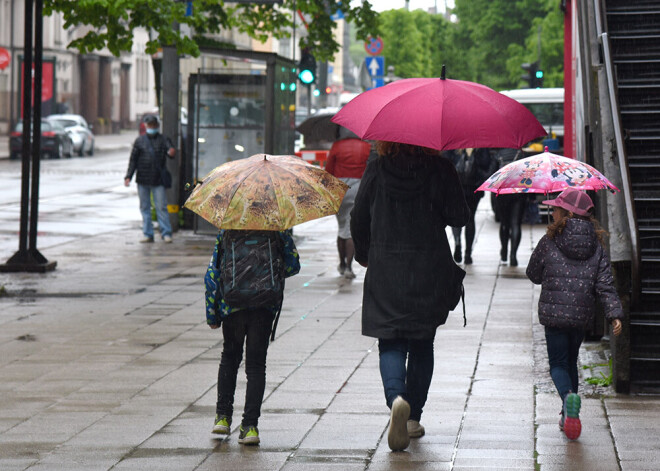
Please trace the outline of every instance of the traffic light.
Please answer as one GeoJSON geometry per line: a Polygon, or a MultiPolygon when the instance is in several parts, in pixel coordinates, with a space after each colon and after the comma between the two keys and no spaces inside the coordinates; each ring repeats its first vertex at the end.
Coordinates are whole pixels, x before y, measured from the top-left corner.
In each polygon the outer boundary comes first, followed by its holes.
{"type": "Polygon", "coordinates": [[[302,52],[300,61],[298,65],[298,77],[301,82],[306,85],[309,86],[315,82],[316,78],[316,61],[313,55],[309,51],[308,49],[304,49],[302,52]]]}
{"type": "MultiPolygon", "coordinates": [[[[528,88],[536,88],[540,85],[537,84],[537,75],[539,63],[538,61],[531,63],[523,63],[521,67],[527,72],[521,76],[522,79],[528,82],[528,88]]],[[[541,75],[542,77],[542,70],[541,75]]]]}
{"type": "Polygon", "coordinates": [[[536,88],[541,88],[543,85],[543,80],[544,74],[542,70],[537,70],[535,75],[536,77],[536,88]]]}

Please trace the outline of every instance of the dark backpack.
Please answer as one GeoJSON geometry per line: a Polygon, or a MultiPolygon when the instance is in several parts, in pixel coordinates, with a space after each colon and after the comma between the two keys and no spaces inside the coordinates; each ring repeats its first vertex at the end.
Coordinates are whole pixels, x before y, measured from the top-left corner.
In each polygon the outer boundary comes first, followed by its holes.
{"type": "Polygon", "coordinates": [[[455,167],[462,185],[467,186],[472,185],[476,177],[476,173],[477,169],[475,163],[475,155],[474,151],[469,155],[465,150],[461,150],[455,158],[455,167]]]}
{"type": "Polygon", "coordinates": [[[283,243],[278,232],[274,231],[255,231],[227,230],[222,237],[221,253],[218,258],[219,278],[219,288],[225,301],[230,307],[239,308],[251,308],[275,306],[281,304],[284,289],[285,269],[283,254],[283,243]]]}

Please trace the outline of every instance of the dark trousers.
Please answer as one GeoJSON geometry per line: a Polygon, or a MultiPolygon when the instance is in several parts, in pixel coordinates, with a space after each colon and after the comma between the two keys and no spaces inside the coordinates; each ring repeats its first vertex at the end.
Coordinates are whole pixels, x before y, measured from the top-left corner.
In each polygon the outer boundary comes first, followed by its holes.
{"type": "Polygon", "coordinates": [[[224,320],[222,326],[224,341],[218,375],[218,390],[216,410],[216,414],[232,417],[234,400],[238,369],[242,360],[244,342],[246,346],[245,368],[247,380],[247,386],[242,424],[246,426],[258,424],[265,388],[265,376],[267,351],[274,315],[272,311],[267,309],[248,309],[232,313],[224,320]]]}
{"type": "Polygon", "coordinates": [[[521,239],[521,226],[527,204],[527,199],[526,195],[509,194],[497,195],[496,202],[500,219],[500,230],[499,234],[501,245],[501,255],[503,260],[506,259],[509,239],[511,243],[511,259],[517,259],[517,252],[521,239]]]}
{"type": "Polygon", "coordinates": [[[584,338],[584,332],[576,329],[560,329],[545,326],[545,333],[550,370],[551,377],[563,402],[569,392],[578,393],[578,375],[577,362],[580,346],[584,338]]]}
{"type": "Polygon", "coordinates": [[[427,397],[432,378],[434,365],[433,346],[434,338],[421,340],[395,339],[379,339],[379,349],[380,369],[387,406],[391,409],[392,403],[397,396],[401,396],[409,402],[411,409],[410,420],[420,420],[427,397]]]}
{"type": "MultiPolygon", "coordinates": [[[[476,194],[472,191],[477,188],[471,188],[469,191],[464,189],[466,202],[470,210],[470,218],[465,227],[465,255],[471,255],[472,248],[476,233],[476,226],[475,221],[476,211],[480,200],[483,195],[483,192],[476,194]]],[[[462,227],[452,227],[452,231],[455,241],[455,246],[460,246],[461,242],[460,235],[461,237],[462,227]]]]}

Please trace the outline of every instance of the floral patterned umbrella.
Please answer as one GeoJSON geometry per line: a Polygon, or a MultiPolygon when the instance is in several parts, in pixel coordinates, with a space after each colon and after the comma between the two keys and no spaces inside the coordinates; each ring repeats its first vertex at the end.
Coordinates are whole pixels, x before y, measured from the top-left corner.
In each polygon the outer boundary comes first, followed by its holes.
{"type": "Polygon", "coordinates": [[[543,153],[509,163],[490,176],[476,191],[490,191],[497,194],[526,193],[549,193],[561,191],[569,187],[579,190],[592,190],[609,189],[614,192],[620,190],[592,166],[574,159],[550,153],[547,147],[543,153]]]}
{"type": "Polygon", "coordinates": [[[296,156],[257,154],[247,158],[226,163],[213,169],[193,191],[184,205],[220,229],[257,230],[284,230],[304,222],[336,213],[348,188],[346,184],[318,167],[311,165],[296,156]]]}

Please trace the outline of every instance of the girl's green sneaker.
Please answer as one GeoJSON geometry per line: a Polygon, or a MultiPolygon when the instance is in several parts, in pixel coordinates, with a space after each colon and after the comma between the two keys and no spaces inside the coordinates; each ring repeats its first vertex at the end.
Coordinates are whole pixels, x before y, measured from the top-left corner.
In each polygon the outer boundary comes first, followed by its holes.
{"type": "Polygon", "coordinates": [[[260,443],[259,434],[258,430],[256,426],[245,426],[241,425],[240,430],[238,441],[239,444],[248,445],[256,445],[260,443]]]}
{"type": "Polygon", "coordinates": [[[229,417],[221,415],[216,415],[215,422],[212,432],[216,434],[226,435],[230,434],[230,430],[231,420],[229,417]]]}
{"type": "Polygon", "coordinates": [[[579,415],[581,404],[581,400],[579,395],[574,393],[569,393],[566,397],[564,403],[564,418],[563,429],[567,438],[571,440],[576,440],[581,435],[581,423],[579,415]]]}

